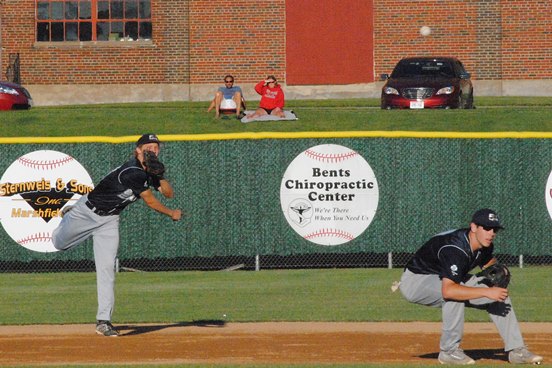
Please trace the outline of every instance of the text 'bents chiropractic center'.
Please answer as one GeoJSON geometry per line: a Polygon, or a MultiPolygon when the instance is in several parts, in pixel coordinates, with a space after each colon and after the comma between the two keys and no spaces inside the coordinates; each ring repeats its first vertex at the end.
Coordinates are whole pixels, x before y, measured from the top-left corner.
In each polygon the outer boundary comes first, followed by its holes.
{"type": "Polygon", "coordinates": [[[350,181],[342,180],[351,176],[350,170],[343,169],[335,170],[323,170],[319,168],[312,168],[312,179],[295,180],[291,179],[286,181],[284,185],[287,189],[304,190],[312,190],[308,194],[308,199],[312,201],[351,201],[355,198],[355,194],[334,192],[340,190],[369,190],[373,189],[375,185],[373,181],[368,181],[365,179],[350,181]],[[340,180],[334,180],[326,181],[320,180],[317,178],[343,178],[340,180]],[[324,191],[324,193],[320,193],[314,190],[324,191]]]}

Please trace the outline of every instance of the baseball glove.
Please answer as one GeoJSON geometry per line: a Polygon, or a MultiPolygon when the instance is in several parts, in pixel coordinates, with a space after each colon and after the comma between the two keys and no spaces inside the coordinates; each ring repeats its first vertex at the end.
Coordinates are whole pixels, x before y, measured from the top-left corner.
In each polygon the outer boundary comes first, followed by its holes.
{"type": "Polygon", "coordinates": [[[159,161],[158,157],[156,156],[154,152],[148,151],[143,152],[145,171],[151,176],[158,177],[159,179],[163,178],[165,171],[165,167],[163,163],[159,161]]]}
{"type": "Polygon", "coordinates": [[[496,286],[503,288],[507,288],[509,284],[511,278],[511,274],[507,266],[498,262],[484,269],[475,275],[482,278],[480,282],[490,287],[496,286]]]}

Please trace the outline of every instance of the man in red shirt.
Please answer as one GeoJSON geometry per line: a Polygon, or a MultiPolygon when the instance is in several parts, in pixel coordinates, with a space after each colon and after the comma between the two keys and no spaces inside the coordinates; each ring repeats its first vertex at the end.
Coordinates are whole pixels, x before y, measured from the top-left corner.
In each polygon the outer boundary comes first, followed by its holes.
{"type": "Polygon", "coordinates": [[[282,118],[286,118],[283,110],[284,106],[284,93],[281,87],[277,82],[276,78],[271,75],[266,80],[258,82],[255,86],[255,91],[262,96],[261,97],[259,107],[254,113],[247,115],[249,119],[266,115],[273,115],[282,118]]]}

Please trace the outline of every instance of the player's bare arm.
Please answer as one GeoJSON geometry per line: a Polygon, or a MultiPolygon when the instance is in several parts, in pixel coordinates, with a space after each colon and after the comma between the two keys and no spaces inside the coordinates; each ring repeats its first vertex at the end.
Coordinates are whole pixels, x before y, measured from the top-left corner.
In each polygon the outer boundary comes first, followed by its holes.
{"type": "Polygon", "coordinates": [[[497,263],[497,260],[494,256],[489,262],[482,267],[482,269],[485,269],[492,265],[497,263]]]}
{"type": "Polygon", "coordinates": [[[169,181],[164,178],[160,180],[160,184],[159,188],[157,188],[160,193],[165,197],[168,198],[174,198],[174,191],[169,181]]]}
{"type": "Polygon", "coordinates": [[[442,295],[445,300],[465,301],[484,297],[496,301],[503,302],[508,296],[508,290],[503,288],[495,287],[486,288],[484,287],[470,287],[459,284],[447,278],[442,278],[442,295]]]}
{"type": "Polygon", "coordinates": [[[171,209],[162,204],[155,196],[150,189],[143,191],[140,195],[142,199],[143,199],[147,206],[158,212],[166,215],[174,221],[180,220],[182,215],[181,210],[177,209],[171,209]]]}

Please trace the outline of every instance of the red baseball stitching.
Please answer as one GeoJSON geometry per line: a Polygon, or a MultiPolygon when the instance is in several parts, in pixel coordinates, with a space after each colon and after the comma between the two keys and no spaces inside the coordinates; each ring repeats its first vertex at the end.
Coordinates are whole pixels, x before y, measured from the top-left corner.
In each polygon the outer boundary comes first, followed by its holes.
{"type": "Polygon", "coordinates": [[[34,169],[45,170],[50,170],[61,166],[73,160],[74,160],[71,156],[66,156],[61,159],[59,159],[52,161],[42,161],[29,159],[21,156],[18,160],[23,166],[29,167],[34,169]]]}
{"type": "Polygon", "coordinates": [[[49,233],[37,233],[17,241],[18,244],[24,244],[36,242],[49,242],[51,239],[51,234],[49,233]]]}
{"type": "Polygon", "coordinates": [[[346,160],[359,154],[353,151],[350,151],[346,153],[336,154],[332,153],[328,154],[319,153],[310,149],[305,151],[305,155],[315,160],[325,162],[330,162],[334,163],[346,160]]]}
{"type": "Polygon", "coordinates": [[[306,239],[308,239],[320,237],[334,237],[341,238],[349,240],[353,240],[354,236],[351,234],[345,231],[336,229],[322,229],[312,233],[308,234],[303,237],[306,239]]]}

